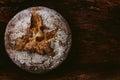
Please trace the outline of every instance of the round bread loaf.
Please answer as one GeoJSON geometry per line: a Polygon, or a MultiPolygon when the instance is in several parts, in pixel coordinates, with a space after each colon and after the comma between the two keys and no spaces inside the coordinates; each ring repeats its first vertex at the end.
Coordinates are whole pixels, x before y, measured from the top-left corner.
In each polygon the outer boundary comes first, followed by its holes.
{"type": "Polygon", "coordinates": [[[58,13],[55,11],[51,9],[44,7],[38,6],[40,7],[32,7],[24,10],[15,15],[9,22],[6,28],[5,37],[5,47],[8,54],[14,63],[24,70],[34,73],[42,73],[51,70],[55,68],[63,62],[66,58],[69,52],[71,45],[71,31],[69,26],[65,19],[58,13]]]}

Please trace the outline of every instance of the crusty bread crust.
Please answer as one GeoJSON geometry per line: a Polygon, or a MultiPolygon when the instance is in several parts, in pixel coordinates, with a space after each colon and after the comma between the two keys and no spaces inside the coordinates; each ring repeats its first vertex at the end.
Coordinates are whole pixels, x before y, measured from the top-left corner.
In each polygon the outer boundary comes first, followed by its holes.
{"type": "Polygon", "coordinates": [[[6,29],[5,36],[5,47],[8,54],[14,63],[16,64],[21,68],[29,72],[36,73],[40,73],[48,71],[55,68],[63,62],[66,58],[71,46],[71,32],[68,23],[66,21],[60,14],[53,10],[45,7],[33,7],[26,9],[20,12],[13,17],[8,24],[6,29]],[[44,30],[44,33],[50,32],[58,28],[57,32],[56,33],[55,40],[53,41],[51,41],[50,47],[54,49],[52,50],[56,53],[55,54],[54,56],[43,55],[35,53],[30,53],[27,51],[21,51],[15,50],[15,41],[16,39],[21,37],[26,34],[27,29],[30,28],[31,20],[30,22],[31,16],[33,12],[37,13],[38,14],[42,17],[43,23],[43,25],[47,27],[49,29],[44,30]]]}

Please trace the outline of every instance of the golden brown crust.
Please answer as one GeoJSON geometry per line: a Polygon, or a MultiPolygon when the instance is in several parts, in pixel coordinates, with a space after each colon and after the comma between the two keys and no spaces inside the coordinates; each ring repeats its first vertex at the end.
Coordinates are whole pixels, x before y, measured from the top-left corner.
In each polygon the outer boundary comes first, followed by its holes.
{"type": "Polygon", "coordinates": [[[15,50],[22,51],[30,51],[44,55],[46,54],[52,56],[54,56],[55,53],[54,53],[52,48],[50,46],[50,42],[54,40],[54,37],[57,31],[58,30],[54,30],[50,32],[46,33],[43,32],[43,31],[45,28],[45,26],[43,26],[43,22],[41,16],[40,17],[37,13],[33,12],[35,13],[32,13],[31,20],[31,25],[26,34],[20,38],[17,38],[15,42],[15,50]]]}

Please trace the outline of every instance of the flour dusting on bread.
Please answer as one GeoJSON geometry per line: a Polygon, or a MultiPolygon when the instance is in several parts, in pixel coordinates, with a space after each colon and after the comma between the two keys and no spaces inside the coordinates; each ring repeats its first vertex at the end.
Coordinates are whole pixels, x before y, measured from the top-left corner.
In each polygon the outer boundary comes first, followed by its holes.
{"type": "MultiPolygon", "coordinates": [[[[33,8],[29,8],[20,12],[11,19],[7,26],[5,36],[5,44],[6,50],[14,62],[20,67],[30,72],[37,73],[43,72],[46,71],[53,69],[63,62],[65,58],[66,58],[71,45],[71,33],[68,25],[64,18],[58,13],[55,11],[51,9],[44,7],[31,7],[33,8]],[[39,34],[34,32],[31,33],[32,35],[32,37],[30,37],[31,35],[27,36],[31,39],[28,39],[23,45],[24,39],[22,42],[23,37],[27,34],[29,29],[31,28],[31,18],[33,14],[34,13],[41,17],[42,21],[41,29],[42,33],[39,34]],[[16,48],[16,40],[19,39],[22,41],[18,41],[17,45],[21,48],[17,49],[16,48]],[[33,46],[30,42],[30,40],[34,40],[33,41],[35,43],[33,46]],[[24,50],[26,43],[29,43],[28,47],[25,49],[24,50]],[[42,37],[38,36],[41,34],[44,36],[42,37]],[[30,38],[33,38],[34,36],[34,39],[32,39],[30,38]],[[38,46],[37,48],[36,50],[36,46],[38,46]],[[35,40],[38,39],[38,41],[35,40]],[[38,52],[37,50],[39,48],[38,52]],[[41,52],[39,51],[42,50],[41,52]],[[40,46],[38,45],[42,45],[40,46]],[[38,9],[35,9],[36,8],[38,9]],[[44,48],[41,48],[42,47],[44,48]],[[43,54],[44,53],[46,54],[43,54]],[[50,54],[51,53],[53,54],[50,54]]],[[[35,25],[34,23],[33,25],[35,25]]],[[[39,29],[39,25],[38,28],[39,29]]],[[[37,31],[39,32],[41,31],[37,31]]],[[[25,39],[27,39],[26,37],[25,39]]]]}

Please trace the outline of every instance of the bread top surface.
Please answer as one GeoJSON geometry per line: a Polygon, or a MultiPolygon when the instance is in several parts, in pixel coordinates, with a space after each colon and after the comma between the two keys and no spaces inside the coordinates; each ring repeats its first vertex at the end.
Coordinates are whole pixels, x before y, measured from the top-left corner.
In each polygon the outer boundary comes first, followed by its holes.
{"type": "MultiPolygon", "coordinates": [[[[12,60],[20,67],[28,71],[37,73],[52,69],[56,67],[62,62],[63,62],[65,58],[66,58],[70,48],[71,44],[71,32],[68,24],[66,21],[60,14],[53,10],[45,7],[32,7],[30,8],[29,8],[20,12],[13,17],[8,24],[6,29],[5,36],[5,47],[7,52],[12,60]],[[16,44],[18,44],[18,46],[20,46],[24,43],[22,42],[24,41],[16,43],[16,40],[21,39],[28,34],[28,29],[29,31],[31,30],[32,35],[32,39],[34,36],[35,40],[32,41],[36,44],[35,47],[39,45],[40,45],[39,49],[41,47],[43,47],[47,45],[48,43],[46,42],[49,42],[49,48],[52,49],[52,53],[54,53],[54,55],[49,54],[51,53],[50,50],[46,50],[49,52],[45,54],[41,54],[45,52],[41,52],[41,50],[38,50],[30,51],[37,48],[33,48],[33,45],[30,45],[29,44],[26,50],[25,45],[20,48],[21,49],[15,49],[17,48],[16,44]],[[43,35],[42,40],[40,41],[36,41],[36,37],[39,33],[43,35]],[[38,20],[39,21],[37,21],[33,19],[35,18],[35,14],[36,15],[40,17],[38,20]],[[44,29],[41,28],[41,31],[40,31],[36,28],[40,26],[43,27],[44,29]],[[52,34],[52,37],[50,37],[53,32],[55,32],[53,36],[52,34]],[[47,35],[47,39],[45,38],[44,34],[47,35]],[[42,22],[41,23],[40,22],[40,18],[42,22]],[[40,23],[40,25],[37,23],[38,22],[40,23]],[[34,32],[37,30],[37,33],[34,32]],[[36,24],[39,25],[39,26],[35,26],[37,25],[36,24]],[[34,20],[35,21],[31,21],[32,20],[34,20]],[[47,34],[51,33],[50,34],[50,35],[47,34]],[[49,36],[50,38],[48,39],[49,36]],[[43,33],[40,33],[41,32],[43,33]]],[[[28,42],[31,44],[32,44],[32,42],[30,43],[30,41],[26,41],[28,42]]],[[[45,47],[45,51],[47,48],[45,47]]],[[[28,37],[30,37],[29,35],[28,37]]]]}

